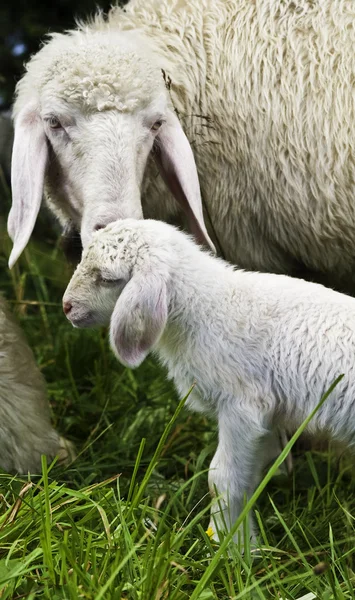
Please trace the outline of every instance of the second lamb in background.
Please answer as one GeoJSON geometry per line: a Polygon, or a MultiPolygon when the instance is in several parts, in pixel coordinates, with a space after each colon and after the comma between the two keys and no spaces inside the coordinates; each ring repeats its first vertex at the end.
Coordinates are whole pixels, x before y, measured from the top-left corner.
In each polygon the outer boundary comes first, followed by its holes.
{"type": "Polygon", "coordinates": [[[63,298],[63,310],[74,326],[86,327],[110,323],[110,344],[121,363],[136,368],[152,349],[166,367],[180,394],[185,395],[195,381],[195,386],[188,400],[189,408],[214,416],[218,420],[219,444],[210,468],[209,482],[212,493],[215,487],[223,498],[223,515],[217,504],[214,510],[214,531],[231,527],[241,512],[245,493],[250,496],[258,483],[277,428],[296,429],[310,413],[340,373],[346,375],[308,426],[308,434],[321,434],[349,445],[355,442],[355,299],[318,285],[280,275],[240,271],[196,246],[190,237],[171,226],[157,221],[126,220],[113,223],[97,233],[74,274],[63,298]]]}

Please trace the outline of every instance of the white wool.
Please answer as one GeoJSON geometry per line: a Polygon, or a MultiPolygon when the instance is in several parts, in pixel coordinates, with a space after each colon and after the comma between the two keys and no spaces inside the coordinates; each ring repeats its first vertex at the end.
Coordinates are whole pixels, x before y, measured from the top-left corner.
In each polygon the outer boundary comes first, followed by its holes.
{"type": "MultiPolygon", "coordinates": [[[[345,376],[307,427],[312,436],[321,435],[353,448],[355,441],[355,299],[319,285],[282,275],[256,273],[239,270],[199,249],[188,236],[161,222],[128,220],[112,224],[97,233],[74,274],[63,298],[68,318],[77,326],[90,326],[107,322],[111,316],[110,335],[111,345],[119,359],[130,366],[138,366],[152,349],[166,367],[180,394],[184,396],[192,385],[196,384],[188,402],[188,407],[217,417],[219,432],[219,445],[210,469],[210,488],[215,485],[225,500],[225,518],[227,525],[235,522],[242,508],[244,494],[251,495],[274,448],[275,432],[279,426],[293,433],[315,407],[330,386],[341,373],[345,376]]],[[[224,527],[221,515],[216,515],[218,527],[224,527]]]]}
{"type": "Polygon", "coordinates": [[[5,302],[0,295],[0,467],[6,471],[25,474],[29,471],[35,473],[41,472],[41,454],[45,454],[52,460],[57,454],[61,460],[65,461],[73,458],[74,454],[72,444],[61,437],[53,428],[50,421],[50,411],[46,391],[44,379],[35,362],[33,354],[26,341],[20,328],[15,322],[6,306],[5,302]]]}
{"type": "Polygon", "coordinates": [[[28,100],[29,85],[34,86],[39,99],[43,95],[47,97],[60,98],[83,110],[100,111],[114,109],[121,111],[132,111],[145,105],[147,99],[154,93],[161,78],[161,73],[152,62],[151,57],[146,55],[144,46],[137,47],[124,33],[119,37],[125,48],[116,47],[117,36],[107,33],[103,34],[99,32],[84,35],[74,31],[69,35],[53,34],[50,42],[28,63],[28,75],[18,84],[18,100],[15,106],[15,115],[28,100]]]}
{"type": "MultiPolygon", "coordinates": [[[[120,111],[138,110],[144,100],[152,101],[152,87],[162,89],[161,68],[171,80],[170,96],[193,150],[197,164],[209,233],[227,259],[246,268],[280,272],[297,273],[305,267],[334,285],[354,290],[355,188],[354,134],[355,108],[354,82],[355,64],[355,5],[353,0],[323,0],[288,2],[281,0],[149,0],[132,0],[124,9],[114,8],[107,21],[101,16],[65,35],[56,35],[29,61],[27,73],[19,83],[14,115],[34,96],[41,101],[48,72],[54,75],[45,85],[54,106],[57,92],[71,102],[82,102],[82,108],[104,110],[108,119],[113,107],[120,111]],[[123,52],[127,59],[118,67],[123,52]]],[[[74,202],[66,186],[67,181],[89,179],[91,166],[74,174],[65,164],[61,169],[61,182],[50,172],[46,186],[50,205],[64,223],[71,220],[80,226],[83,200],[74,202]]],[[[171,220],[176,214],[176,204],[149,160],[142,186],[144,216],[171,220]]],[[[103,142],[97,143],[95,129],[84,141],[88,152],[96,150],[98,159],[106,150],[103,142]]],[[[114,140],[107,142],[106,171],[105,178],[114,180],[113,168],[107,156],[116,157],[114,140]]],[[[106,204],[106,211],[110,216],[112,200],[95,190],[98,203],[106,204]]],[[[136,205],[131,215],[124,210],[124,216],[136,216],[136,205]]],[[[80,189],[75,197],[82,198],[84,191],[80,189]]]]}

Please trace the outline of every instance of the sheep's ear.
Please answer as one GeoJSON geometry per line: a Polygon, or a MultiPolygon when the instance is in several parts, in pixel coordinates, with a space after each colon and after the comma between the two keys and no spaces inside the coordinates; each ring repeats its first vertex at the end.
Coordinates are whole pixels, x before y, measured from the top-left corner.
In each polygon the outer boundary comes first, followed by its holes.
{"type": "Polygon", "coordinates": [[[123,290],[117,302],[111,318],[110,331],[110,338],[111,346],[120,361],[127,366],[133,368],[139,366],[162,334],[167,320],[167,303],[166,284],[160,276],[149,274],[135,274],[123,290]]]}
{"type": "Polygon", "coordinates": [[[163,178],[168,187],[181,206],[187,216],[190,229],[200,243],[206,243],[215,253],[215,248],[208,234],[204,223],[200,188],[197,170],[192,149],[177,117],[173,112],[169,110],[166,121],[157,135],[155,146],[155,157],[163,178]]]}
{"type": "Polygon", "coordinates": [[[12,160],[11,180],[12,186],[12,206],[8,220],[8,233],[14,244],[9,260],[9,266],[11,269],[27,244],[34,227],[41,203],[43,194],[44,177],[48,156],[47,140],[44,131],[42,122],[36,109],[27,107],[20,112],[16,120],[12,160]]]}

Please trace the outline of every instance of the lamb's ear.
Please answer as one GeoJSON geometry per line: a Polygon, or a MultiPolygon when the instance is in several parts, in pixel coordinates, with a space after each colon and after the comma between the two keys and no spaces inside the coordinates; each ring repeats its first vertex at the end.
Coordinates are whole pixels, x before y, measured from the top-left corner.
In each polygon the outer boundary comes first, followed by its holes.
{"type": "Polygon", "coordinates": [[[14,244],[9,260],[9,265],[11,269],[27,244],[33,230],[42,200],[45,171],[48,157],[48,150],[47,141],[40,116],[34,107],[26,107],[19,114],[16,120],[12,160],[11,180],[12,186],[12,207],[9,214],[8,223],[8,232],[14,244]]]}
{"type": "Polygon", "coordinates": [[[127,366],[133,368],[139,366],[162,334],[167,320],[167,303],[166,284],[159,275],[145,274],[135,274],[123,290],[117,302],[111,318],[110,331],[110,338],[111,346],[120,361],[127,366]]]}
{"type": "Polygon", "coordinates": [[[162,126],[157,136],[155,146],[155,157],[163,178],[168,187],[181,206],[187,216],[190,229],[200,243],[206,243],[215,253],[215,248],[208,234],[204,223],[200,188],[197,170],[192,149],[177,117],[173,112],[169,110],[166,121],[162,126]]]}

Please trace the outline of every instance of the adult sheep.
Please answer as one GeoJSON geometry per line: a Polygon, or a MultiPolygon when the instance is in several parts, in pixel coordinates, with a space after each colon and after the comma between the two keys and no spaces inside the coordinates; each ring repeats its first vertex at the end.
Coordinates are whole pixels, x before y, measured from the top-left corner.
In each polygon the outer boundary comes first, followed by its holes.
{"type": "Polygon", "coordinates": [[[354,145],[355,4],[350,0],[336,3],[331,0],[300,0],[296,3],[279,0],[149,0],[132,0],[125,9],[114,8],[106,20],[102,15],[66,34],[55,34],[29,62],[26,73],[18,85],[14,113],[16,129],[13,158],[13,204],[7,228],[15,244],[8,264],[13,265],[29,240],[41,203],[44,183],[47,202],[64,226],[73,225],[79,229],[85,247],[93,231],[120,217],[146,217],[174,221],[180,203],[192,232],[200,239],[217,244],[226,258],[246,268],[294,274],[305,268],[331,278],[333,286],[350,289],[355,256],[354,145]],[[205,209],[203,214],[197,171],[205,209]]]}
{"type": "Polygon", "coordinates": [[[33,354],[24,337],[20,328],[10,313],[4,300],[0,294],[0,467],[6,471],[24,473],[30,472],[41,472],[41,454],[45,454],[51,459],[57,455],[62,462],[68,462],[74,458],[75,454],[72,444],[60,435],[52,426],[50,420],[50,413],[44,379],[35,362],[33,354]]]}

